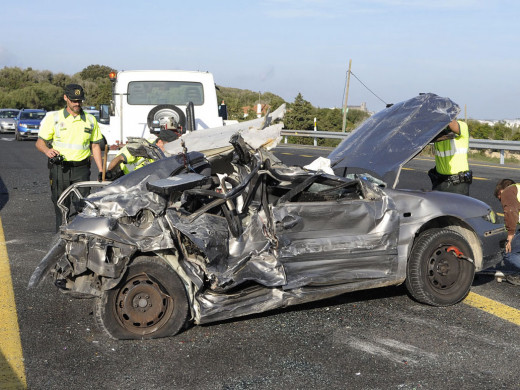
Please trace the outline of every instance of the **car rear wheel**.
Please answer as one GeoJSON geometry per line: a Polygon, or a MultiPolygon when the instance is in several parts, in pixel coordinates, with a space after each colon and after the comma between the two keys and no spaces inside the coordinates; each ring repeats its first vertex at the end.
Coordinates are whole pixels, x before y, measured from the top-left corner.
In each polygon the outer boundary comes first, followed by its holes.
{"type": "Polygon", "coordinates": [[[185,289],[183,283],[177,274],[166,263],[155,257],[143,257],[136,258],[117,287],[104,293],[102,297],[96,300],[95,309],[97,323],[112,337],[116,339],[148,339],[172,336],[178,333],[186,323],[189,305],[185,289]]]}
{"type": "Polygon", "coordinates": [[[473,253],[469,244],[461,234],[449,229],[431,229],[421,234],[414,244],[407,266],[406,286],[409,292],[417,301],[434,306],[448,306],[458,303],[467,296],[474,278],[475,270],[474,264],[469,260],[473,258],[473,253]]]}

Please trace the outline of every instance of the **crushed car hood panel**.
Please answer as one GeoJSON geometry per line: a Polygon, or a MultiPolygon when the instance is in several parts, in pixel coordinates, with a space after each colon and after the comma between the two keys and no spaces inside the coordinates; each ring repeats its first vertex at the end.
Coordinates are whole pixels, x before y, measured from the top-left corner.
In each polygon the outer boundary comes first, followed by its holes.
{"type": "Polygon", "coordinates": [[[413,98],[393,105],[370,117],[356,129],[328,156],[335,173],[343,176],[349,173],[356,172],[356,168],[378,175],[392,187],[396,186],[401,167],[418,153],[429,143],[454,119],[460,111],[459,106],[449,99],[428,92],[413,98]]]}

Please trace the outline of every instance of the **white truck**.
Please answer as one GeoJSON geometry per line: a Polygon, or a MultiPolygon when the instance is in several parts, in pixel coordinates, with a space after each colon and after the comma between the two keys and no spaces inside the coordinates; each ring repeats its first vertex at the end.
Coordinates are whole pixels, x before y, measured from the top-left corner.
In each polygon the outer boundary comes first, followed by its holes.
{"type": "Polygon", "coordinates": [[[184,131],[188,131],[223,126],[228,114],[224,105],[218,105],[214,79],[212,74],[207,72],[172,70],[131,70],[110,73],[110,78],[112,82],[112,99],[109,105],[100,105],[100,128],[111,150],[116,149],[126,143],[127,137],[140,137],[149,138],[157,129],[161,125],[172,120],[181,125],[184,131]]]}

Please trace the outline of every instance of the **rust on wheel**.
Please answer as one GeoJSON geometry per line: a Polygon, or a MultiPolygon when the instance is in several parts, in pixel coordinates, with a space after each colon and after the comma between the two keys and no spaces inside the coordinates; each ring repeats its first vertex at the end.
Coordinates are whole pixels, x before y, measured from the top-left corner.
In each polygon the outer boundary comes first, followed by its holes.
{"type": "Polygon", "coordinates": [[[141,273],[128,280],[118,293],[115,302],[115,307],[116,315],[121,325],[129,331],[136,334],[145,335],[156,331],[166,323],[172,315],[174,307],[174,302],[171,296],[163,292],[161,285],[152,279],[145,273],[141,273]]]}

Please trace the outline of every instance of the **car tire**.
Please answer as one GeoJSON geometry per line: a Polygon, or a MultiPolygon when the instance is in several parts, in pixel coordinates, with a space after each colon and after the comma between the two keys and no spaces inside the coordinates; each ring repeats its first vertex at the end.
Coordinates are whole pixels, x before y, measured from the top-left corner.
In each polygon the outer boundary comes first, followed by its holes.
{"type": "Polygon", "coordinates": [[[104,330],[114,339],[151,339],[172,336],[178,333],[186,323],[189,309],[188,299],[183,282],[168,264],[156,257],[142,256],[135,259],[116,288],[104,292],[102,298],[96,299],[95,308],[96,320],[100,326],[104,330]]]}
{"type": "Polygon", "coordinates": [[[151,129],[153,120],[159,120],[165,116],[173,116],[176,120],[179,125],[184,129],[186,124],[186,118],[185,114],[181,109],[174,105],[170,104],[162,104],[157,106],[150,110],[147,117],[147,124],[149,129],[151,129]]]}
{"type": "Polygon", "coordinates": [[[420,234],[413,246],[407,266],[406,285],[408,291],[413,298],[420,302],[434,306],[447,306],[455,304],[464,299],[468,294],[475,275],[475,268],[472,262],[473,254],[471,247],[465,238],[459,233],[449,229],[431,229],[420,234]]]}
{"type": "Polygon", "coordinates": [[[15,131],[15,139],[16,141],[20,141],[22,140],[20,136],[18,131],[15,131]]]}

